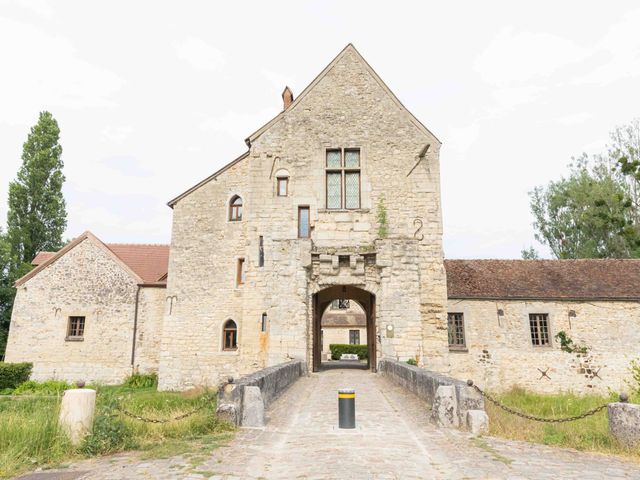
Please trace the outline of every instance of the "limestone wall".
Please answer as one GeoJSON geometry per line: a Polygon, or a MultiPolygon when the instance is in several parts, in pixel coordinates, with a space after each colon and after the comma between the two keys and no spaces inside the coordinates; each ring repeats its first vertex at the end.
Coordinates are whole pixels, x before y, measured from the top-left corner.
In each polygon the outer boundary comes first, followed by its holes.
{"type": "Polygon", "coordinates": [[[312,294],[345,278],[334,272],[316,274],[312,252],[337,253],[374,252],[386,267],[371,265],[376,277],[372,284],[362,272],[347,279],[377,295],[378,324],[397,324],[398,334],[380,343],[381,355],[408,358],[421,351],[438,359],[446,358],[445,278],[442,260],[439,172],[439,141],[415,122],[393,98],[353,50],[348,48],[329,72],[316,83],[301,100],[290,107],[277,122],[252,142],[249,155],[175,204],[167,296],[178,297],[173,314],[165,312],[160,364],[160,388],[182,388],[195,384],[214,384],[226,376],[236,376],[299,357],[311,365],[312,325],[312,294]],[[325,149],[336,148],[361,148],[361,208],[356,210],[326,210],[325,149]],[[222,326],[228,318],[238,322],[239,349],[234,352],[221,351],[222,326]],[[298,206],[310,206],[311,239],[298,239],[298,206]],[[387,209],[389,239],[378,243],[377,205],[382,196],[387,209]],[[228,221],[228,201],[235,195],[241,195],[244,205],[242,222],[228,221]],[[239,257],[246,258],[246,284],[236,287],[236,262],[239,257]],[[276,196],[277,176],[289,175],[289,194],[285,197],[276,196]],[[441,340],[438,348],[424,349],[425,337],[441,340]],[[269,316],[267,332],[261,332],[261,314],[269,316]],[[431,149],[417,167],[418,156],[428,143],[431,149]],[[260,236],[264,246],[264,266],[259,266],[260,236]]]}
{"type": "MultiPolygon", "coordinates": [[[[136,281],[109,254],[90,239],[86,239],[51,265],[40,272],[18,288],[11,321],[6,357],[7,362],[29,361],[34,363],[32,378],[37,380],[54,379],[96,381],[107,383],[118,383],[131,373],[131,352],[133,328],[134,303],[137,287],[136,281]],[[69,316],[85,316],[84,337],[82,341],[66,341],[69,316]]],[[[144,313],[140,320],[141,330],[148,332],[144,341],[152,347],[141,352],[139,358],[142,367],[152,369],[157,352],[153,352],[159,333],[153,325],[145,325],[145,318],[152,318],[155,313],[151,314],[153,299],[143,294],[144,313]]]]}
{"type": "Polygon", "coordinates": [[[448,311],[464,313],[466,339],[468,351],[450,352],[451,371],[456,378],[472,378],[476,383],[494,391],[504,390],[517,386],[539,392],[573,391],[581,393],[629,390],[624,381],[629,375],[628,368],[631,360],[640,356],[640,304],[633,302],[514,301],[449,300],[448,311]],[[533,346],[529,326],[529,313],[548,313],[551,346],[533,346]],[[588,354],[570,353],[561,350],[559,341],[553,337],[563,330],[576,344],[589,347],[588,354]],[[498,316],[498,308],[503,311],[504,316],[498,316]],[[575,312],[575,317],[570,315],[570,311],[575,312]]]}

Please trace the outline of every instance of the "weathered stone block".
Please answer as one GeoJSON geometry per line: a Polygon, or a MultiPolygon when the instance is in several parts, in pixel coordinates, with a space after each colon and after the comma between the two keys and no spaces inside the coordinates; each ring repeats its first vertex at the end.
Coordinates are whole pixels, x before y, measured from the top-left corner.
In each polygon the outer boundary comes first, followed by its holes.
{"type": "Polygon", "coordinates": [[[477,435],[485,434],[489,432],[489,420],[488,416],[484,410],[468,410],[466,416],[466,425],[470,432],[477,435]]]}
{"type": "Polygon", "coordinates": [[[71,389],[65,391],[61,403],[59,417],[59,423],[62,430],[66,432],[70,439],[73,445],[78,445],[88,433],[92,430],[96,396],[96,391],[92,389],[71,389]]]}
{"type": "Polygon", "coordinates": [[[608,405],[609,430],[614,437],[622,444],[630,448],[640,447],[640,405],[627,403],[616,402],[608,405]]]}
{"type": "Polygon", "coordinates": [[[255,386],[245,386],[243,394],[241,427],[260,427],[264,426],[264,403],[261,392],[259,387],[255,386]]]}
{"type": "Polygon", "coordinates": [[[454,386],[439,386],[436,392],[434,402],[432,408],[432,419],[438,426],[448,428],[457,428],[459,423],[455,390],[454,386]]]}

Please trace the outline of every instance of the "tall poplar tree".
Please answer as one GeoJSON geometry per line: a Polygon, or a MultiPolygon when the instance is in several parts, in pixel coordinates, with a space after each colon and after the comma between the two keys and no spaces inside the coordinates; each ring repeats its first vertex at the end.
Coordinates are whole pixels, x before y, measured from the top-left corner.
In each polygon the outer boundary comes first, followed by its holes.
{"type": "MultiPolygon", "coordinates": [[[[62,186],[65,180],[63,173],[62,148],[59,142],[60,128],[51,113],[45,111],[40,113],[37,124],[33,126],[23,146],[22,163],[15,180],[9,183],[7,226],[4,247],[5,252],[8,257],[8,264],[1,273],[0,284],[10,290],[4,294],[5,300],[0,302],[0,331],[0,340],[8,328],[15,293],[13,282],[31,268],[30,262],[39,251],[55,251],[63,247],[63,236],[67,223],[66,205],[62,192],[62,186]]],[[[0,342],[0,354],[5,350],[0,342]]]]}

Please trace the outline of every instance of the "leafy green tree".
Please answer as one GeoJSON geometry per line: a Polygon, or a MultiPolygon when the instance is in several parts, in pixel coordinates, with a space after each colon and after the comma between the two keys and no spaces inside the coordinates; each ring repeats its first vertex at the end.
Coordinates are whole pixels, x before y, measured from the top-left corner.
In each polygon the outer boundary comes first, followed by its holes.
{"type": "Polygon", "coordinates": [[[623,258],[640,256],[640,233],[634,221],[636,212],[628,187],[601,157],[595,157],[590,161],[584,153],[572,167],[569,177],[556,182],[551,182],[545,187],[537,187],[530,193],[531,207],[534,218],[535,238],[542,243],[548,245],[556,258],[623,258]]]}
{"type": "Polygon", "coordinates": [[[632,200],[634,204],[636,215],[635,220],[638,222],[640,210],[640,118],[636,118],[626,125],[617,127],[611,132],[610,137],[611,142],[608,146],[608,154],[612,163],[617,166],[628,184],[632,200]]]}
{"type": "Polygon", "coordinates": [[[62,148],[59,142],[59,128],[57,122],[50,113],[45,111],[40,113],[38,122],[31,130],[23,146],[22,163],[16,178],[9,186],[9,193],[7,225],[7,234],[16,268],[21,264],[30,262],[39,251],[55,251],[63,246],[62,236],[67,224],[66,204],[62,193],[62,186],[65,180],[62,170],[63,164],[61,157],[62,148]]]}
{"type": "Polygon", "coordinates": [[[10,278],[10,269],[11,263],[10,246],[4,233],[0,228],[0,359],[5,350],[9,324],[11,308],[13,300],[14,294],[10,278]]]}
{"type": "Polygon", "coordinates": [[[40,112],[37,124],[33,126],[23,146],[22,163],[15,180],[9,183],[7,226],[7,233],[0,236],[0,354],[4,353],[4,346],[15,295],[14,282],[31,269],[31,261],[39,251],[56,251],[63,246],[62,236],[67,224],[67,217],[65,201],[62,192],[62,186],[65,180],[63,173],[62,148],[59,142],[60,131],[57,123],[50,112],[40,112]]]}
{"type": "Polygon", "coordinates": [[[522,259],[529,260],[535,260],[540,259],[539,253],[535,249],[533,246],[529,246],[531,247],[522,250],[521,253],[522,259]]]}

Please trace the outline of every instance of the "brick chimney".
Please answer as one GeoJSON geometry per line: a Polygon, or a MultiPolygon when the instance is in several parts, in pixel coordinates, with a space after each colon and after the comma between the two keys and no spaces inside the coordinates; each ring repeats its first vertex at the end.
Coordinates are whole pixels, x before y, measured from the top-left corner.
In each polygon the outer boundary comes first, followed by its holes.
{"type": "Polygon", "coordinates": [[[294,99],[293,94],[289,87],[287,86],[286,86],[282,94],[283,102],[284,106],[284,110],[288,109],[289,106],[293,103],[294,99]]]}

